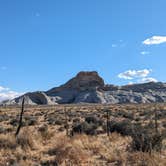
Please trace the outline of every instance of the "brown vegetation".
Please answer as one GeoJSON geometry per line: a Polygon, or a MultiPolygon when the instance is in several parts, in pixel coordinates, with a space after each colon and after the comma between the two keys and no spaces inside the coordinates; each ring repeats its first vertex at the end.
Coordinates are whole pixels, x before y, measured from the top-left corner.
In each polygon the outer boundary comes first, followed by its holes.
{"type": "Polygon", "coordinates": [[[87,166],[91,165],[132,166],[140,166],[144,165],[151,166],[166,165],[166,141],[165,137],[166,125],[166,104],[147,104],[135,105],[130,105],[73,105],[45,106],[25,107],[25,112],[23,116],[23,124],[19,134],[16,138],[15,135],[19,119],[20,107],[0,107],[0,166],[10,166],[12,165],[29,166],[42,165],[40,166],[73,165],[83,165],[87,166]],[[66,127],[69,133],[66,134],[66,127]],[[109,137],[107,134],[109,128],[109,137]],[[108,118],[108,110],[109,112],[109,121],[108,118]],[[66,111],[64,111],[64,107],[66,107],[66,111]]]}

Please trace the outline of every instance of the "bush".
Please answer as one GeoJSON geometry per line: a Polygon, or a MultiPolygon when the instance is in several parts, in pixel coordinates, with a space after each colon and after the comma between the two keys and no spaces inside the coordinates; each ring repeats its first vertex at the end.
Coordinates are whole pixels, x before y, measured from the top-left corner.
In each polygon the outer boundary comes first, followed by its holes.
{"type": "MultiPolygon", "coordinates": [[[[131,136],[133,140],[131,146],[133,150],[135,150],[145,152],[150,152],[153,150],[160,151],[162,147],[162,142],[165,137],[166,137],[165,134],[161,133],[163,134],[156,133],[154,129],[155,129],[154,124],[150,123],[149,124],[145,126],[141,126],[141,124],[133,124],[129,121],[128,120],[124,120],[119,122],[114,121],[110,121],[108,124],[108,125],[110,132],[116,132],[122,134],[122,135],[131,136]]],[[[104,126],[105,128],[107,127],[105,126],[104,126]]]]}
{"type": "MultiPolygon", "coordinates": [[[[14,118],[15,119],[11,119],[9,123],[11,124],[9,125],[16,126],[19,124],[19,120],[14,118]]],[[[22,126],[25,126],[25,120],[22,121],[22,126]]]]}
{"type": "MultiPolygon", "coordinates": [[[[115,132],[119,133],[123,135],[127,135],[127,136],[131,134],[132,132],[132,123],[128,120],[124,120],[122,121],[118,121],[120,122],[114,121],[112,121],[108,122],[109,131],[111,132],[115,132]]],[[[105,123],[104,129],[106,130],[106,125],[105,123]]]]}
{"type": "Polygon", "coordinates": [[[25,130],[21,132],[18,136],[16,140],[17,144],[19,145],[24,149],[31,148],[29,149],[34,149],[35,144],[34,143],[34,138],[33,140],[32,135],[29,131],[25,131],[25,130]]]}
{"type": "Polygon", "coordinates": [[[90,123],[92,123],[98,125],[102,125],[103,121],[98,118],[99,117],[93,116],[89,116],[85,118],[85,122],[90,123]]]}
{"type": "Polygon", "coordinates": [[[48,117],[48,119],[47,120],[49,125],[62,125],[66,122],[65,121],[62,117],[48,117]]]}
{"type": "Polygon", "coordinates": [[[76,133],[84,133],[88,135],[92,135],[96,134],[96,130],[98,127],[99,126],[93,123],[81,122],[83,123],[80,123],[74,126],[73,128],[73,132],[76,133]]]}
{"type": "Polygon", "coordinates": [[[48,125],[44,124],[45,125],[40,126],[38,130],[42,138],[42,139],[47,140],[49,140],[54,134],[54,132],[50,131],[48,125]]]}
{"type": "Polygon", "coordinates": [[[10,135],[0,135],[0,149],[15,149],[17,146],[16,141],[14,137],[10,135]]]}
{"type": "Polygon", "coordinates": [[[83,165],[82,162],[86,162],[89,156],[88,155],[83,149],[81,149],[79,145],[82,145],[81,143],[81,139],[80,142],[79,140],[80,144],[76,141],[73,140],[75,139],[70,139],[66,137],[62,137],[62,136],[58,138],[53,146],[53,147],[50,148],[47,153],[48,153],[48,155],[52,156],[56,162],[55,166],[58,165],[83,165]]]}
{"type": "Polygon", "coordinates": [[[44,133],[48,131],[48,125],[45,124],[41,126],[38,128],[38,130],[40,133],[44,133]]]}
{"type": "Polygon", "coordinates": [[[37,118],[33,116],[26,116],[24,117],[26,125],[31,126],[37,124],[37,118]]]}
{"type": "MultiPolygon", "coordinates": [[[[22,121],[22,126],[31,126],[37,124],[37,118],[32,116],[25,116],[22,121]]],[[[11,119],[9,123],[13,126],[17,126],[19,123],[19,118],[18,117],[16,118],[11,119]]]]}
{"type": "Polygon", "coordinates": [[[74,120],[73,118],[73,123],[79,123],[80,122],[80,118],[75,118],[74,120]]]}
{"type": "Polygon", "coordinates": [[[7,132],[6,131],[6,129],[2,126],[0,126],[0,134],[7,132]]]}
{"type": "Polygon", "coordinates": [[[98,121],[99,121],[97,117],[93,116],[89,116],[85,118],[85,121],[88,123],[98,123],[98,121]]]}
{"type": "Polygon", "coordinates": [[[47,161],[43,161],[39,164],[42,166],[58,166],[57,162],[54,160],[49,160],[47,161]]]}
{"type": "Polygon", "coordinates": [[[5,114],[1,115],[0,116],[0,122],[7,121],[11,118],[7,115],[5,114]]]}
{"type": "Polygon", "coordinates": [[[160,151],[162,148],[162,142],[165,137],[165,135],[163,134],[157,133],[152,130],[154,128],[148,128],[136,125],[134,128],[133,132],[131,136],[133,140],[132,143],[132,149],[135,150],[145,152],[151,152],[153,150],[160,151]]]}

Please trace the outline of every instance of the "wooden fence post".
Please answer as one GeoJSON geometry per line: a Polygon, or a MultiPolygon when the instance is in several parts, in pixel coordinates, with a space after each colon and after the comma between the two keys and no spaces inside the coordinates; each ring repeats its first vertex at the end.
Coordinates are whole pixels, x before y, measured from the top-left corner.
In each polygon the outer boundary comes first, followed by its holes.
{"type": "Polygon", "coordinates": [[[19,121],[18,127],[16,131],[15,136],[17,137],[19,133],[22,126],[22,119],[24,111],[24,107],[25,99],[23,96],[21,111],[19,121]]]}
{"type": "Polygon", "coordinates": [[[107,130],[106,128],[107,132],[107,136],[111,135],[110,134],[110,129],[109,125],[111,124],[109,124],[110,116],[108,108],[106,112],[107,112],[107,130]]]}
{"type": "Polygon", "coordinates": [[[155,117],[154,116],[155,119],[155,131],[157,136],[158,132],[158,118],[157,107],[155,107],[154,111],[155,115],[154,113],[155,117]]]}
{"type": "Polygon", "coordinates": [[[66,107],[64,107],[65,119],[65,126],[66,132],[66,136],[69,136],[69,130],[68,119],[66,107]]]}

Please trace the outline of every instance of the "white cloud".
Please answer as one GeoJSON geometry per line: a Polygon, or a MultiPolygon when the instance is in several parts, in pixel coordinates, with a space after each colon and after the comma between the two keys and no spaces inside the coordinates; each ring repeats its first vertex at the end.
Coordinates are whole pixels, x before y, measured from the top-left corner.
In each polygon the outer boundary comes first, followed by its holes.
{"type": "Polygon", "coordinates": [[[131,81],[127,83],[129,84],[127,85],[133,85],[135,83],[131,81]]]}
{"type": "Polygon", "coordinates": [[[147,51],[146,51],[142,51],[141,54],[143,55],[147,55],[151,53],[147,51]]]}
{"type": "Polygon", "coordinates": [[[119,47],[117,48],[124,47],[126,46],[126,44],[123,40],[119,39],[121,40],[114,42],[116,43],[112,43],[111,47],[114,48],[119,47]]]}
{"type": "Polygon", "coordinates": [[[158,82],[158,80],[154,78],[150,77],[145,77],[147,78],[143,78],[137,82],[145,83],[150,82],[158,82]]]}
{"type": "Polygon", "coordinates": [[[119,74],[118,77],[124,79],[130,80],[136,78],[143,78],[149,75],[152,70],[150,69],[151,70],[145,69],[141,70],[129,70],[119,74]]]}
{"type": "Polygon", "coordinates": [[[11,90],[8,88],[0,86],[0,102],[4,100],[6,100],[10,99],[10,100],[15,98],[23,94],[24,93],[19,93],[11,90]]]}
{"type": "Polygon", "coordinates": [[[10,89],[8,88],[7,88],[0,86],[0,92],[3,91],[8,91],[10,89]]]}
{"type": "Polygon", "coordinates": [[[148,45],[154,45],[164,43],[166,42],[166,36],[152,36],[152,37],[147,39],[143,41],[143,44],[148,45]]]}

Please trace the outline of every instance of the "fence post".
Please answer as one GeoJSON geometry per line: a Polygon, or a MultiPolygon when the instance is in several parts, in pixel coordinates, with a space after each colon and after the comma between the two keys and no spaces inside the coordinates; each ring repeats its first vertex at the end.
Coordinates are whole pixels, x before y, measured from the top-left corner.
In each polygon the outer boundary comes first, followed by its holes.
{"type": "Polygon", "coordinates": [[[107,113],[107,129],[106,127],[107,132],[107,136],[111,135],[110,134],[110,129],[109,124],[110,116],[108,108],[106,111],[107,113]]]}
{"type": "Polygon", "coordinates": [[[158,120],[157,107],[155,107],[154,111],[155,115],[154,119],[155,117],[155,131],[157,136],[158,132],[158,120]]]}
{"type": "Polygon", "coordinates": [[[23,97],[22,103],[20,116],[19,120],[19,124],[15,134],[16,138],[17,137],[19,133],[22,126],[22,119],[24,111],[24,108],[25,98],[23,97]]]}
{"type": "Polygon", "coordinates": [[[66,132],[66,136],[69,136],[69,130],[68,119],[66,107],[64,107],[65,121],[65,126],[66,132]]]}

